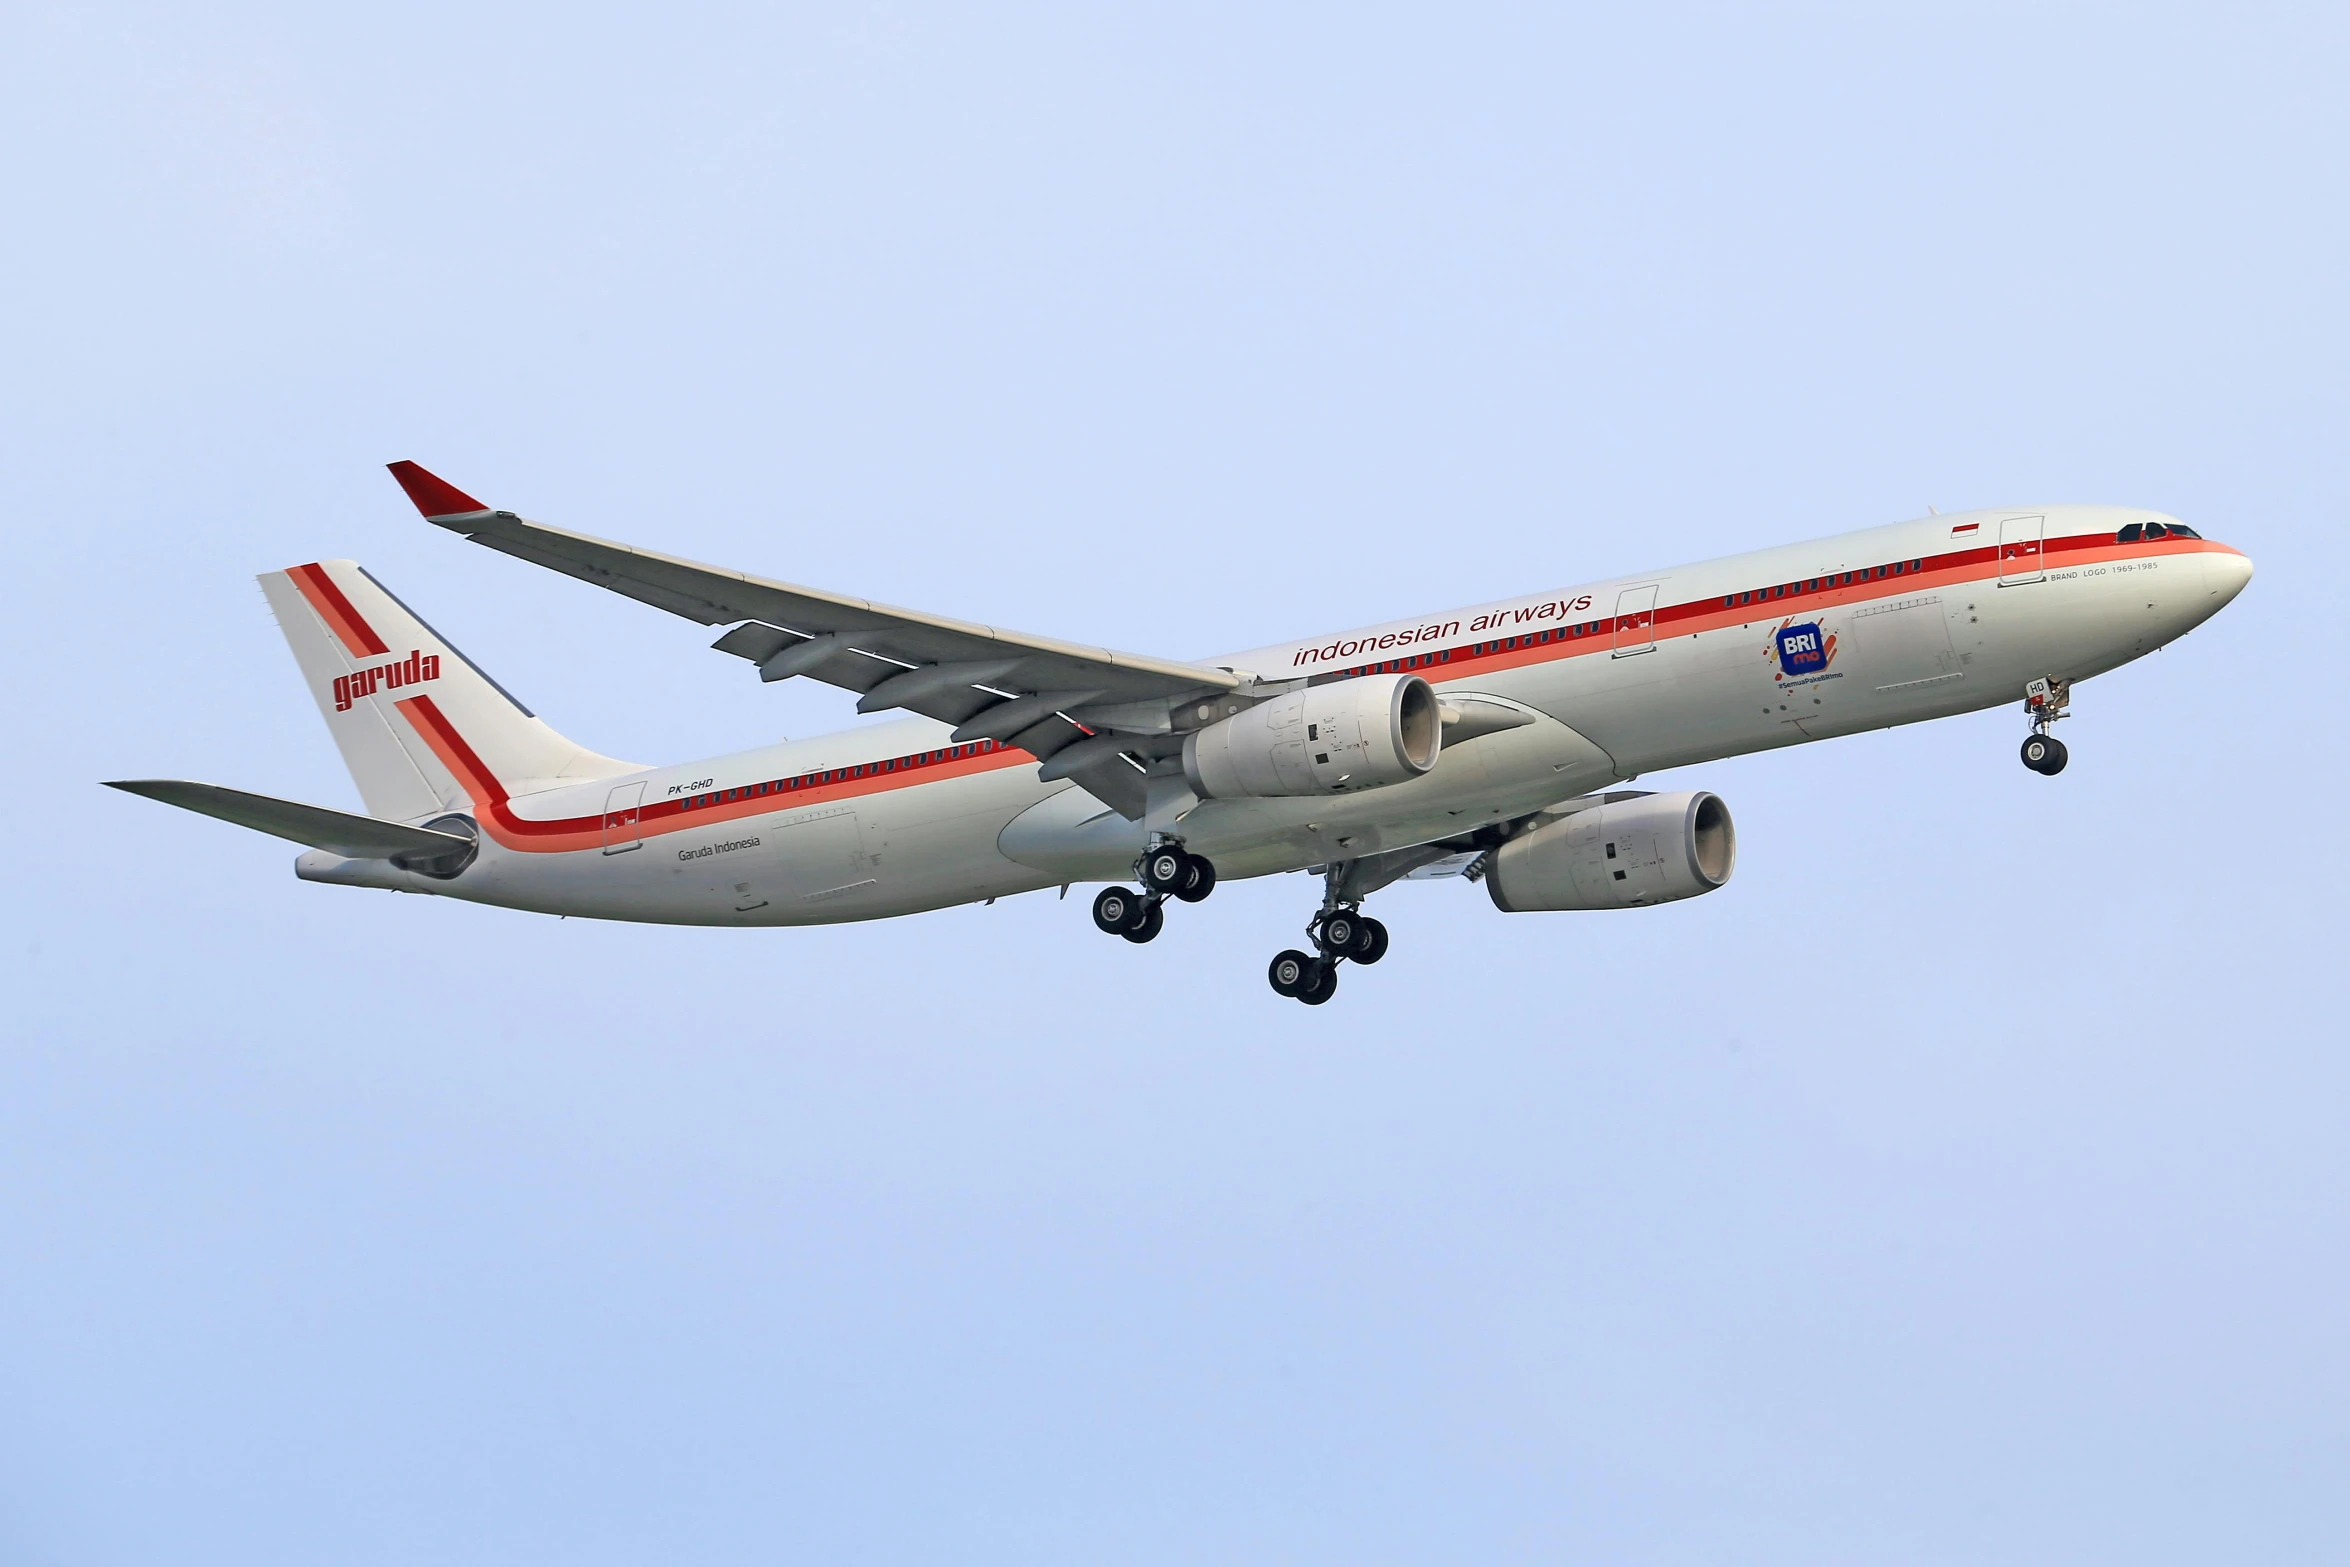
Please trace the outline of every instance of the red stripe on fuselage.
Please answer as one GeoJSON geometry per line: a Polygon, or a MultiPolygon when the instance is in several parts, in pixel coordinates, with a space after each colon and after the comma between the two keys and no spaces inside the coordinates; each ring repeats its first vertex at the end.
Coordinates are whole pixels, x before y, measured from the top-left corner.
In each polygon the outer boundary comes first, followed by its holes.
{"type": "MultiPolygon", "coordinates": [[[[869,765],[872,772],[803,787],[743,793],[737,798],[713,798],[736,793],[733,788],[645,804],[635,810],[637,837],[653,837],[785,812],[1029,764],[1036,758],[1000,743],[993,748],[902,767],[890,766],[897,758],[824,770],[852,774],[869,765]]],[[[507,790],[428,695],[397,700],[396,705],[472,799],[485,832],[504,847],[525,852],[549,853],[601,848],[605,840],[606,814],[554,819],[531,819],[514,812],[507,790]]],[[[961,748],[941,745],[919,754],[936,755],[961,748]]],[[[614,818],[614,825],[625,825],[625,811],[614,818]]]]}
{"type": "Polygon", "coordinates": [[[353,657],[385,655],[390,650],[318,563],[312,563],[288,569],[288,576],[353,657]]]}
{"type": "MultiPolygon", "coordinates": [[[[2166,555],[2235,552],[2211,540],[2117,543],[2109,532],[2047,540],[2038,553],[2002,562],[2000,547],[1990,544],[1923,558],[1922,568],[1829,586],[1842,572],[1772,584],[1747,603],[1723,606],[1720,594],[1660,607],[1646,618],[1656,640],[1792,617],[1796,619],[1855,604],[1909,597],[1923,591],[1994,580],[2006,572],[2055,570],[2060,553],[2066,566],[2166,555]],[[1769,587],[1795,589],[1770,597],[1769,587]],[[1813,590],[1801,585],[1814,579],[1823,585],[1813,590]]],[[[1316,682],[1389,671],[1416,672],[1438,684],[1450,684],[1472,676],[1572,658],[1613,653],[1618,647],[1647,644],[1617,642],[1618,630],[1640,631],[1642,617],[1618,617],[1611,612],[1581,619],[1522,622],[1494,626],[1443,649],[1315,671],[1316,682]]]]}
{"type": "MultiPolygon", "coordinates": [[[[1000,744],[994,749],[898,767],[896,757],[826,771],[854,774],[860,766],[874,770],[826,783],[757,792],[757,783],[647,804],[636,810],[638,836],[650,838],[1031,764],[1032,755],[1000,744]]],[[[1810,614],[1858,603],[1908,597],[1919,591],[1997,578],[2002,568],[1997,547],[1987,546],[1928,558],[1924,568],[1722,608],[1718,596],[1659,608],[1651,618],[1660,636],[1688,634],[1810,614]]],[[[504,787],[429,695],[395,702],[472,799],[485,831],[505,848],[534,853],[574,852],[604,846],[606,815],[537,820],[516,814],[504,787]]],[[[1614,651],[1615,616],[1596,617],[1598,631],[1570,637],[1562,626],[1513,634],[1520,646],[1475,655],[1469,648],[1513,640],[1497,629],[1451,650],[1322,673],[1320,678],[1372,672],[1389,665],[1421,672],[1444,687],[1495,671],[1614,651]]],[[[2233,552],[2211,541],[2115,544],[2109,533],[2047,541],[2041,559],[2063,552],[2069,564],[2204,552],[2233,552]]],[[[959,748],[942,745],[915,754],[933,756],[959,748]]]]}

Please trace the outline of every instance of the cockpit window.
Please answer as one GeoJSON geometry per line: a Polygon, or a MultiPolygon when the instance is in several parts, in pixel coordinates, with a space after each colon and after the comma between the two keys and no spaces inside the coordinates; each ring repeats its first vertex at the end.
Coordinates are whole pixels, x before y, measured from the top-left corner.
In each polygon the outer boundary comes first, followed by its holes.
{"type": "Polygon", "coordinates": [[[2133,523],[2122,528],[2117,535],[2117,543],[2138,542],[2144,534],[2144,524],[2133,523]]]}
{"type": "Polygon", "coordinates": [[[2171,537],[2178,538],[2198,539],[2202,537],[2197,531],[2184,525],[2173,523],[2168,525],[2168,532],[2171,537]]]}

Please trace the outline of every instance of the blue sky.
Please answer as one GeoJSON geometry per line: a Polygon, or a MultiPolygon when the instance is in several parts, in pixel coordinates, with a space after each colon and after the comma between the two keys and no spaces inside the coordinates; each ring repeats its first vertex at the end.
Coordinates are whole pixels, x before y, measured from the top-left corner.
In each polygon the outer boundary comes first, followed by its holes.
{"type": "Polygon", "coordinates": [[[29,810],[0,937],[13,1019],[0,1053],[0,1558],[13,1562],[2000,1562],[2333,1561],[2350,1520],[2350,1155],[2344,1152],[2340,643],[2350,30],[2338,8],[745,8],[142,6],[21,1],[0,12],[0,403],[10,770],[29,810]],[[850,722],[829,688],[761,688],[689,626],[422,526],[380,468],[406,456],[527,515],[770,574],[1080,640],[1192,656],[1946,509],[2049,500],[2151,505],[2245,548],[2261,574],[2209,627],[2078,692],[2061,779],[2025,773],[2012,710],[1652,778],[1724,793],[1742,830],[1738,879],[1715,897],[1623,915],[1505,917],[1455,883],[1382,894],[1395,952],[1314,1012],[1275,999],[1260,976],[1315,897],[1300,876],[1228,885],[1147,949],[1105,941],[1051,893],[876,926],[765,934],[608,926],[295,883],[289,847],[96,788],[98,778],[179,775],[356,807],[251,576],[320,555],[355,555],[566,733],[612,755],[676,760],[850,722]]]}

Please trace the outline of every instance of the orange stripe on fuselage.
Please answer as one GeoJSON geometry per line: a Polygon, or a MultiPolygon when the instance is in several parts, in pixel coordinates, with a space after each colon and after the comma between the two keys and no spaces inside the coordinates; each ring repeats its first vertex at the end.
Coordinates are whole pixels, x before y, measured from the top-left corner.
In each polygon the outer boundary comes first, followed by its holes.
{"type": "MultiPolygon", "coordinates": [[[[647,803],[636,810],[638,837],[647,838],[761,817],[1034,763],[1033,755],[1001,745],[992,750],[795,789],[779,790],[698,806],[681,799],[647,803]]],[[[515,813],[508,792],[429,696],[418,696],[395,703],[471,798],[485,831],[505,848],[534,853],[574,852],[603,846],[606,815],[539,820],[515,813]]]]}

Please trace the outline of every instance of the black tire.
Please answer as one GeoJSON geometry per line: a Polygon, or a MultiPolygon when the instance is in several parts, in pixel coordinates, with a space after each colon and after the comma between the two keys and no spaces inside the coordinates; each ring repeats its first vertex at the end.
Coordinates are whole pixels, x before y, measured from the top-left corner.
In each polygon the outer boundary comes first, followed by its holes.
{"type": "Polygon", "coordinates": [[[1141,861],[1141,879],[1149,890],[1163,895],[1177,892],[1191,877],[1191,857],[1177,845],[1170,844],[1148,851],[1141,861]]]}
{"type": "Polygon", "coordinates": [[[1176,889],[1173,895],[1185,902],[1196,903],[1205,899],[1216,885],[1216,872],[1212,862],[1202,856],[1188,855],[1191,872],[1184,885],[1176,889]]]}
{"type": "Polygon", "coordinates": [[[1164,924],[1163,904],[1155,900],[1144,900],[1142,918],[1136,927],[1120,932],[1131,943],[1142,944],[1152,941],[1162,931],[1164,924]]]}
{"type": "Polygon", "coordinates": [[[2035,733],[2027,737],[2022,745],[2020,753],[2024,766],[2045,776],[2053,776],[2062,771],[2068,760],[2068,754],[2062,742],[2051,735],[2035,733]]]}
{"type": "Polygon", "coordinates": [[[1334,958],[1348,956],[1359,941],[1363,923],[1360,915],[1341,909],[1332,912],[1321,921],[1316,932],[1317,941],[1325,955],[1334,958]]]}
{"type": "Polygon", "coordinates": [[[1357,944],[1357,950],[1349,955],[1352,961],[1364,965],[1375,964],[1388,952],[1389,934],[1383,923],[1367,916],[1362,922],[1363,936],[1357,944]]]}
{"type": "Polygon", "coordinates": [[[1297,993],[1297,999],[1309,1006],[1318,1006],[1326,1002],[1334,995],[1338,982],[1338,964],[1329,958],[1314,960],[1315,975],[1311,984],[1297,993]]]}
{"type": "Polygon", "coordinates": [[[1146,900],[1131,888],[1113,886],[1098,894],[1093,905],[1093,919],[1099,929],[1108,934],[1123,936],[1136,927],[1144,917],[1142,910],[1146,900]]]}
{"type": "Polygon", "coordinates": [[[1268,967],[1268,981],[1278,995],[1295,998],[1313,975],[1317,960],[1305,953],[1292,949],[1277,954],[1268,967]]]}

